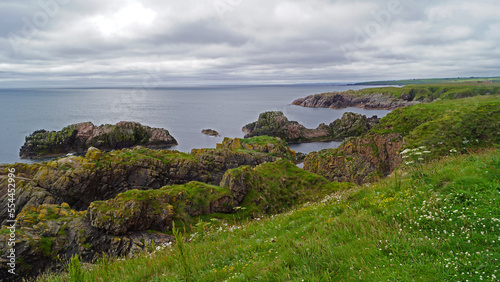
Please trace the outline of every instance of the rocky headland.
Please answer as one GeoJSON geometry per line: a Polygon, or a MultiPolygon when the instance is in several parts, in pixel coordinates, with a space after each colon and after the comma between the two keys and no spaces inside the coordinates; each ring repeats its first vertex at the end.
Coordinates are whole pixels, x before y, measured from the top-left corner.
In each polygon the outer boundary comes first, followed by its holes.
{"type": "Polygon", "coordinates": [[[348,92],[335,92],[312,95],[302,98],[297,99],[291,104],[306,107],[319,107],[337,109],[341,109],[349,107],[355,107],[367,109],[386,109],[390,110],[402,107],[410,106],[419,103],[418,101],[412,101],[413,97],[409,95],[401,98],[397,98],[387,94],[379,93],[370,94],[361,96],[350,91],[348,92]]]}
{"type": "Polygon", "coordinates": [[[246,133],[245,138],[266,135],[280,138],[289,143],[299,143],[325,141],[341,141],[348,137],[359,136],[369,131],[380,120],[375,116],[368,118],[364,115],[348,112],[343,114],[342,118],[334,121],[328,125],[322,123],[315,129],[309,129],[295,121],[289,121],[285,115],[281,112],[266,112],[259,115],[258,121],[246,125],[241,129],[246,133]]]}
{"type": "Polygon", "coordinates": [[[175,138],[169,134],[167,130],[159,128],[153,128],[134,122],[120,122],[115,125],[107,125],[96,126],[90,122],[69,125],[60,131],[53,131],[39,130],[26,137],[26,141],[20,150],[20,158],[36,158],[65,155],[69,153],[85,153],[89,147],[95,147],[104,150],[113,150],[132,147],[139,145],[146,147],[167,147],[177,145],[175,138]]]}

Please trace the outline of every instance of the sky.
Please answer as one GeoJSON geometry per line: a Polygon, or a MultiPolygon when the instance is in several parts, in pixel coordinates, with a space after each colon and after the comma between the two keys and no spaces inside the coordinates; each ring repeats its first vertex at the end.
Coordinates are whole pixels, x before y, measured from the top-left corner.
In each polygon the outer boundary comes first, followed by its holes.
{"type": "Polygon", "coordinates": [[[400,79],[484,76],[500,76],[500,0],[471,1],[383,0],[378,1],[348,0],[168,0],[37,0],[7,1],[1,0],[0,7],[0,88],[18,87],[59,86],[63,87],[138,86],[150,87],[183,85],[248,84],[339,83],[400,79]]]}

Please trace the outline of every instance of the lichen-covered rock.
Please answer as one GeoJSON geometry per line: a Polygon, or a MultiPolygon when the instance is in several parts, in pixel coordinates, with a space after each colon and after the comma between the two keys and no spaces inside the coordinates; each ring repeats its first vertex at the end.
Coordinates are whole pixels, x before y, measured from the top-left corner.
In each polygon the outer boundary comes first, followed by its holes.
{"type": "Polygon", "coordinates": [[[328,125],[322,123],[315,129],[309,129],[295,121],[289,121],[282,112],[266,112],[259,115],[258,121],[246,125],[241,129],[246,133],[245,138],[264,135],[278,137],[290,143],[297,143],[323,141],[337,141],[342,140],[348,137],[360,136],[370,130],[374,125],[378,123],[379,119],[375,116],[368,118],[364,115],[348,112],[343,115],[341,119],[337,119],[328,125]]]}
{"type": "Polygon", "coordinates": [[[384,93],[379,93],[364,95],[359,95],[348,92],[333,92],[331,93],[327,93],[312,95],[302,98],[297,99],[292,102],[293,105],[297,105],[305,107],[319,107],[337,109],[341,109],[349,107],[356,107],[368,109],[386,109],[390,110],[417,104],[420,102],[410,100],[411,96],[400,99],[384,93]]]}
{"type": "Polygon", "coordinates": [[[338,148],[332,149],[327,149],[317,152],[313,152],[307,155],[304,161],[304,170],[319,174],[332,181],[361,183],[370,182],[378,178],[389,174],[401,164],[401,156],[397,153],[403,147],[403,137],[398,134],[392,134],[382,135],[374,134],[361,138],[352,138],[343,142],[338,148]]]}
{"type": "Polygon", "coordinates": [[[37,131],[26,137],[26,141],[20,150],[20,158],[34,158],[63,155],[69,153],[82,153],[91,147],[96,147],[102,150],[109,150],[126,148],[141,145],[148,147],[165,147],[177,145],[177,141],[171,136],[167,130],[158,128],[153,128],[133,122],[120,122],[115,125],[107,125],[96,126],[89,122],[67,126],[58,132],[41,130],[37,131]]]}
{"type": "Polygon", "coordinates": [[[219,136],[219,132],[215,131],[217,130],[209,129],[203,129],[202,132],[203,134],[211,136],[219,136]]]}
{"type": "Polygon", "coordinates": [[[167,186],[157,190],[151,190],[143,191],[133,190],[120,194],[116,197],[107,201],[98,201],[91,203],[88,209],[87,215],[92,226],[104,230],[105,232],[117,235],[122,235],[134,231],[149,230],[166,231],[171,230],[173,220],[186,216],[193,217],[199,215],[214,213],[225,213],[232,212],[234,204],[230,192],[226,189],[198,182],[191,182],[187,184],[176,186],[167,186]]]}

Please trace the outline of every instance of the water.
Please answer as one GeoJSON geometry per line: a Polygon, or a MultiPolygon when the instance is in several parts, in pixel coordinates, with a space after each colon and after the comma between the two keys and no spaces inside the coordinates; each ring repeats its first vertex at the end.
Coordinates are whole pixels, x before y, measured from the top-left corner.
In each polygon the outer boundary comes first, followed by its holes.
{"type": "MultiPolygon", "coordinates": [[[[166,128],[177,140],[179,144],[171,149],[188,152],[193,148],[212,148],[226,137],[243,137],[242,127],[246,124],[257,120],[260,113],[267,111],[282,111],[289,119],[298,121],[308,128],[316,128],[322,121],[327,124],[340,117],[345,112],[350,111],[367,115],[385,116],[389,111],[352,108],[337,110],[322,108],[307,108],[291,105],[292,100],[312,94],[364,88],[361,86],[315,85],[290,85],[286,86],[228,86],[150,89],[107,88],[103,89],[0,89],[0,163],[31,162],[19,159],[19,150],[26,136],[38,129],[59,130],[71,124],[90,121],[96,125],[108,123],[115,124],[120,121],[135,121],[148,126],[166,128]],[[201,130],[207,128],[218,130],[222,137],[213,137],[202,134],[201,130]]],[[[305,153],[326,148],[337,147],[339,142],[314,143],[291,145],[294,150],[305,153]]]]}

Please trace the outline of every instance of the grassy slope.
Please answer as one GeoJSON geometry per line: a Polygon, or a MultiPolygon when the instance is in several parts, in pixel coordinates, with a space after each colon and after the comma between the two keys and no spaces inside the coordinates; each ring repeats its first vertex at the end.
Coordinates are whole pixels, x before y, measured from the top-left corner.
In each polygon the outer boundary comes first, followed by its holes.
{"type": "Polygon", "coordinates": [[[500,82],[500,77],[472,77],[470,78],[446,78],[424,79],[414,79],[390,81],[376,81],[356,83],[355,85],[398,85],[419,84],[443,83],[455,83],[472,82],[485,81],[489,81],[500,82]]]}
{"type": "MultiPolygon", "coordinates": [[[[402,178],[394,176],[367,187],[363,186],[337,192],[319,203],[305,205],[294,211],[235,226],[218,227],[215,222],[201,225],[206,230],[190,237],[195,243],[185,244],[182,257],[177,247],[159,246],[154,251],[132,259],[101,262],[82,274],[85,281],[183,281],[183,272],[192,281],[242,281],[253,280],[276,281],[346,281],[351,279],[373,281],[393,280],[402,281],[484,280],[495,281],[500,275],[500,230],[500,153],[495,150],[469,155],[452,156],[432,163],[424,167],[407,167],[402,178]],[[184,258],[188,262],[186,268],[180,263],[184,258]]],[[[67,275],[46,277],[41,281],[66,281],[67,275]]]]}

